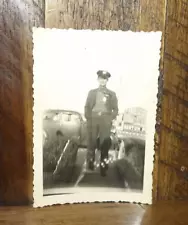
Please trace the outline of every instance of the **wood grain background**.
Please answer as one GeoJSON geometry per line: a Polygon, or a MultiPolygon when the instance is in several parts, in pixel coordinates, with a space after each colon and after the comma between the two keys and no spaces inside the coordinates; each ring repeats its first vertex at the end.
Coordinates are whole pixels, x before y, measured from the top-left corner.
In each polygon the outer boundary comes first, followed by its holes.
{"type": "Polygon", "coordinates": [[[161,54],[158,103],[155,142],[156,140],[155,149],[156,151],[153,178],[153,195],[154,201],[164,199],[188,199],[188,92],[187,88],[188,84],[188,2],[184,0],[87,0],[46,0],[45,5],[43,0],[22,0],[18,1],[8,0],[0,0],[0,117],[0,198],[1,204],[29,204],[33,201],[32,194],[32,165],[33,161],[32,154],[32,107],[33,103],[32,94],[32,26],[45,26],[49,28],[97,29],[116,30],[149,31],[163,31],[163,36],[161,54]]]}
{"type": "Polygon", "coordinates": [[[32,165],[33,161],[32,152],[32,108],[33,104],[32,93],[32,66],[33,62],[32,57],[32,26],[44,26],[44,15],[45,13],[44,2],[40,1],[24,0],[17,1],[11,0],[0,0],[0,198],[1,204],[28,204],[32,202],[32,165]]]}

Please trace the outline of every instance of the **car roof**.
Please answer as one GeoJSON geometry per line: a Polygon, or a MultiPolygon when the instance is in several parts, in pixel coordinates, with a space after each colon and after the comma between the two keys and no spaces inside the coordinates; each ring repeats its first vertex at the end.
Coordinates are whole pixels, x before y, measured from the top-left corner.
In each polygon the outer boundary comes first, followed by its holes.
{"type": "Polygon", "coordinates": [[[69,113],[81,115],[82,114],[76,111],[70,110],[48,110],[44,113],[53,113],[51,114],[55,113],[53,114],[60,113],[65,113],[63,112],[68,113],[69,113]]]}

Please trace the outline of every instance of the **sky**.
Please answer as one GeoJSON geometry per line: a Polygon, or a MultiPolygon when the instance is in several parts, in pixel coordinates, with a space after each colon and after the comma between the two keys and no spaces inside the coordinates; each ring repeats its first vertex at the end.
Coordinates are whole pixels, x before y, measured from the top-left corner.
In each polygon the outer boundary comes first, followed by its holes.
{"type": "Polygon", "coordinates": [[[111,31],[98,31],[52,30],[49,29],[45,31],[39,31],[34,34],[34,89],[36,98],[35,100],[41,110],[52,109],[66,109],[75,110],[83,113],[86,99],[89,90],[97,87],[97,76],[96,72],[99,70],[108,70],[112,76],[108,83],[108,88],[116,92],[118,99],[120,113],[126,108],[133,107],[142,107],[147,109],[151,103],[156,101],[157,89],[157,81],[159,74],[158,67],[159,63],[160,33],[153,32],[149,33],[139,32],[135,33],[131,32],[111,31]]]}

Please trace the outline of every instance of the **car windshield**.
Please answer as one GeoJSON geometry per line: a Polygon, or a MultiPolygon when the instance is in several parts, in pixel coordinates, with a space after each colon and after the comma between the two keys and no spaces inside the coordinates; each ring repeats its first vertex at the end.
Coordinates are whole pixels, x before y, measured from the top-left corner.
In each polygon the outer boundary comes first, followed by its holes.
{"type": "Polygon", "coordinates": [[[80,119],[79,115],[73,112],[61,112],[59,113],[55,115],[54,115],[52,119],[56,121],[60,120],[61,121],[76,121],[80,120],[80,119]]]}
{"type": "Polygon", "coordinates": [[[80,119],[79,115],[75,114],[72,114],[71,119],[75,121],[81,120],[80,119]]]}
{"type": "Polygon", "coordinates": [[[52,119],[53,119],[55,114],[57,113],[53,112],[45,112],[43,119],[47,120],[52,119]]]}
{"type": "Polygon", "coordinates": [[[44,119],[47,120],[62,121],[80,121],[81,117],[75,112],[68,111],[60,112],[50,111],[52,112],[46,112],[44,115],[44,119]]]}

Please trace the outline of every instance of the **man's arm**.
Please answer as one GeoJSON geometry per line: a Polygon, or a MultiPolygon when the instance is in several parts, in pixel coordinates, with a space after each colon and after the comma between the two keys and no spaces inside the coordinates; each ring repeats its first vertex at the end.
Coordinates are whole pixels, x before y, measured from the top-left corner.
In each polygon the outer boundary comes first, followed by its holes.
{"type": "Polygon", "coordinates": [[[91,100],[92,90],[90,90],[87,97],[85,105],[85,106],[84,110],[85,108],[84,115],[87,120],[90,116],[91,106],[91,104],[90,106],[91,100]]]}
{"type": "Polygon", "coordinates": [[[119,109],[118,108],[118,100],[115,92],[113,92],[112,97],[112,111],[113,109],[112,115],[114,120],[116,117],[117,117],[119,109]]]}

